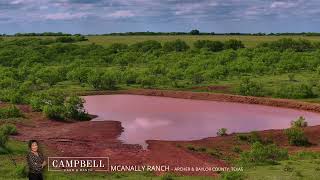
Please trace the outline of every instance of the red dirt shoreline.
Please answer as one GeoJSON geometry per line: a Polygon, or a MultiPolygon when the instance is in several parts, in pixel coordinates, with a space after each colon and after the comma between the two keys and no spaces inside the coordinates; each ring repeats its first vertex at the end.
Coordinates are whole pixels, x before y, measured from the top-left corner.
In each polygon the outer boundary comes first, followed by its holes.
{"type": "MultiPolygon", "coordinates": [[[[236,141],[235,134],[223,137],[211,137],[194,141],[157,141],[153,140],[147,141],[148,145],[148,150],[143,150],[140,145],[134,145],[124,144],[117,139],[123,130],[121,123],[115,120],[99,121],[92,121],[69,123],[54,121],[47,119],[40,113],[36,112],[32,112],[29,106],[22,105],[18,106],[32,123],[26,123],[20,122],[16,123],[19,135],[12,137],[20,141],[27,141],[31,139],[37,139],[49,149],[46,156],[95,156],[110,157],[110,165],[169,165],[171,168],[176,167],[218,167],[229,166],[229,164],[221,158],[229,156],[233,157],[238,155],[232,151],[234,146],[239,146],[243,149],[249,149],[249,144],[240,144],[236,141]],[[221,157],[210,156],[210,154],[194,152],[187,149],[186,146],[191,144],[194,146],[203,147],[211,149],[215,149],[221,153],[221,157]]],[[[191,99],[234,102],[252,104],[257,104],[281,107],[320,112],[320,104],[307,103],[290,100],[238,96],[234,95],[178,91],[156,90],[127,90],[96,92],[89,92],[84,95],[121,94],[130,94],[156,96],[191,99]]],[[[306,134],[314,146],[307,148],[301,148],[289,146],[282,130],[269,130],[258,132],[264,138],[272,138],[276,144],[288,148],[290,152],[305,150],[320,151],[320,147],[318,143],[320,140],[320,126],[306,127],[305,130],[306,134]]],[[[180,175],[216,176],[216,172],[180,172],[180,175]]]]}

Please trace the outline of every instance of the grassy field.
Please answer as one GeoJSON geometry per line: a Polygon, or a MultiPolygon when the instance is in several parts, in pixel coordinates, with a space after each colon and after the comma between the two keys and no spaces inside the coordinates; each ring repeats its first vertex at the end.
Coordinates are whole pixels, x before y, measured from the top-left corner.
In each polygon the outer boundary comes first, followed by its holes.
{"type": "MultiPolygon", "coordinates": [[[[100,45],[107,46],[111,44],[116,43],[132,44],[138,42],[149,40],[154,40],[158,41],[162,43],[169,41],[173,41],[179,39],[186,41],[188,45],[193,46],[193,43],[198,40],[208,40],[225,41],[231,39],[235,39],[240,40],[244,43],[246,47],[254,47],[258,44],[264,42],[268,42],[278,40],[283,38],[302,39],[306,39],[312,41],[320,41],[320,36],[249,36],[241,35],[243,36],[231,35],[217,35],[213,36],[207,35],[199,35],[201,36],[193,35],[165,35],[145,36],[141,35],[139,36],[87,36],[89,41],[80,42],[79,44],[87,44],[94,43],[100,45]]],[[[35,37],[26,37],[20,36],[22,37],[9,37],[3,38],[10,40],[17,38],[33,38],[35,37]]],[[[39,36],[35,38],[55,38],[56,37],[50,36],[39,36]]]]}
{"type": "Polygon", "coordinates": [[[320,36],[221,36],[216,36],[202,35],[200,36],[184,35],[168,36],[164,35],[166,36],[90,36],[88,37],[89,41],[85,42],[80,42],[85,44],[90,43],[95,43],[101,45],[109,45],[113,43],[120,43],[131,44],[147,40],[156,40],[162,43],[168,41],[172,41],[178,39],[180,39],[185,41],[191,46],[193,46],[193,43],[198,40],[212,40],[225,41],[231,39],[235,39],[240,40],[248,47],[254,47],[258,44],[262,42],[268,42],[277,40],[283,38],[288,38],[297,39],[301,38],[306,39],[313,41],[320,41],[320,36]]]}
{"type": "Polygon", "coordinates": [[[282,161],[279,165],[261,166],[255,167],[251,169],[249,169],[244,173],[247,175],[247,179],[250,180],[315,180],[319,179],[320,175],[320,167],[319,169],[320,160],[316,159],[312,160],[312,159],[308,160],[292,160],[282,161]]]}

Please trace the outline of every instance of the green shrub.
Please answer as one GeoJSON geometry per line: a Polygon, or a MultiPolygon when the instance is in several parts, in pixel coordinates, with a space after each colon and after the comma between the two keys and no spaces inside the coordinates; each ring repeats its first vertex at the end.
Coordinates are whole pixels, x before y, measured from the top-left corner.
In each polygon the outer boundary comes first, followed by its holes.
{"type": "Polygon", "coordinates": [[[103,74],[101,84],[102,82],[102,89],[115,89],[117,84],[117,76],[118,76],[117,72],[113,71],[108,71],[103,74]]]}
{"type": "Polygon", "coordinates": [[[204,73],[199,67],[195,66],[192,66],[186,69],[187,76],[186,76],[192,83],[193,84],[195,85],[200,84],[204,81],[204,73]]]}
{"type": "Polygon", "coordinates": [[[198,49],[202,49],[204,48],[214,52],[220,51],[224,49],[224,44],[222,42],[218,41],[202,40],[198,40],[194,43],[194,47],[198,49]]]}
{"type": "Polygon", "coordinates": [[[232,149],[233,152],[237,153],[241,153],[242,151],[242,149],[238,146],[234,146],[232,149]]]}
{"type": "Polygon", "coordinates": [[[246,165],[256,165],[271,164],[275,164],[280,160],[284,160],[288,159],[288,151],[284,149],[279,148],[274,144],[264,145],[260,142],[256,142],[251,146],[251,150],[241,153],[240,158],[240,162],[241,162],[246,165]]]}
{"type": "Polygon", "coordinates": [[[244,78],[240,83],[240,85],[237,90],[237,91],[240,95],[249,96],[264,96],[264,92],[261,84],[253,81],[248,78],[244,78]]]}
{"type": "Polygon", "coordinates": [[[142,87],[146,88],[150,88],[154,86],[155,86],[156,82],[156,77],[153,75],[142,74],[138,76],[137,79],[137,83],[139,83],[142,87]]]}
{"type": "Polygon", "coordinates": [[[75,40],[76,41],[80,41],[78,42],[83,41],[88,41],[88,40],[85,36],[81,35],[75,35],[73,36],[75,40]]]}
{"type": "Polygon", "coordinates": [[[245,48],[244,44],[241,42],[243,41],[232,39],[225,41],[224,46],[225,49],[231,49],[235,50],[243,48],[245,48]]]}
{"type": "Polygon", "coordinates": [[[226,128],[222,128],[218,130],[217,135],[220,136],[224,136],[229,135],[227,133],[227,129],[226,128]]]}
{"type": "Polygon", "coordinates": [[[56,38],[56,42],[63,43],[71,43],[76,42],[85,41],[89,40],[84,36],[80,35],[77,35],[73,36],[66,36],[58,37],[56,38]]]}
{"type": "MultiPolygon", "coordinates": [[[[320,76],[320,67],[319,65],[316,69],[317,74],[319,74],[320,76]]],[[[319,44],[320,44],[320,43],[319,42],[319,44]]]]}
{"type": "Polygon", "coordinates": [[[189,49],[190,48],[185,41],[179,40],[180,39],[173,41],[169,42],[165,42],[163,46],[164,51],[169,52],[175,51],[178,52],[185,51],[189,49]]]}
{"type": "Polygon", "coordinates": [[[230,171],[222,173],[221,178],[223,180],[245,180],[246,178],[245,174],[241,171],[230,171]]]}
{"type": "Polygon", "coordinates": [[[5,124],[0,127],[0,131],[1,131],[5,132],[3,133],[9,135],[14,135],[18,134],[16,126],[12,124],[5,124]]]}
{"type": "Polygon", "coordinates": [[[94,88],[100,90],[115,89],[117,82],[117,76],[118,76],[116,72],[114,71],[110,71],[104,72],[100,71],[96,71],[88,74],[88,83],[94,88]]]}
{"type": "Polygon", "coordinates": [[[207,152],[207,148],[203,147],[196,147],[190,144],[186,146],[187,149],[191,151],[200,152],[207,152]]]}
{"type": "Polygon", "coordinates": [[[239,134],[236,136],[239,141],[251,142],[250,141],[250,136],[245,134],[239,134]]]}
{"type": "Polygon", "coordinates": [[[192,35],[200,35],[200,31],[198,29],[194,29],[190,31],[189,34],[192,35]]]}
{"type": "Polygon", "coordinates": [[[290,172],[291,172],[295,169],[293,167],[286,164],[283,169],[283,171],[290,172]]]}
{"type": "Polygon", "coordinates": [[[308,141],[308,140],[304,133],[304,132],[301,128],[297,128],[296,127],[288,129],[285,130],[285,134],[288,138],[289,143],[290,145],[299,146],[308,146],[312,144],[308,141]]]}
{"type": "Polygon", "coordinates": [[[291,49],[297,52],[302,52],[309,51],[314,49],[313,45],[310,41],[303,39],[296,40],[289,38],[284,38],[268,43],[263,43],[257,46],[269,47],[271,49],[279,51],[284,51],[290,49],[291,49]]]}
{"type": "Polygon", "coordinates": [[[137,83],[137,78],[139,77],[139,73],[137,71],[130,68],[129,68],[125,70],[122,75],[122,80],[128,85],[137,83]]]}
{"type": "Polygon", "coordinates": [[[41,97],[37,96],[32,96],[29,100],[29,102],[31,106],[33,111],[41,111],[43,106],[45,105],[45,104],[42,99],[41,97]]]}
{"type": "Polygon", "coordinates": [[[293,73],[289,73],[291,74],[288,74],[289,81],[295,81],[295,74],[293,73]]]}
{"type": "Polygon", "coordinates": [[[68,98],[67,99],[64,104],[65,108],[65,117],[70,118],[68,119],[85,120],[89,120],[90,118],[86,112],[83,105],[85,101],[81,98],[77,96],[72,96],[68,98]]]}
{"type": "Polygon", "coordinates": [[[49,90],[38,93],[33,94],[33,95],[30,99],[30,103],[33,110],[36,111],[43,111],[43,107],[47,105],[62,106],[65,100],[66,95],[63,91],[55,89],[49,89],[49,90]]]}
{"type": "Polygon", "coordinates": [[[134,64],[140,62],[142,61],[140,60],[142,60],[140,56],[142,56],[143,53],[138,52],[134,51],[128,51],[120,53],[116,56],[115,56],[113,61],[116,62],[114,63],[120,65],[121,68],[128,67],[129,64],[134,64]]]}
{"type": "Polygon", "coordinates": [[[303,175],[301,171],[297,170],[296,172],[295,170],[295,174],[296,176],[301,178],[302,176],[303,178],[303,175]]]}
{"type": "Polygon", "coordinates": [[[24,93],[19,90],[13,89],[14,90],[9,90],[7,95],[8,101],[9,102],[15,104],[21,104],[26,102],[26,101],[24,93]]]}
{"type": "Polygon", "coordinates": [[[168,173],[164,174],[162,177],[161,175],[161,180],[174,180],[175,175],[174,175],[170,173],[168,173]]]}
{"type": "Polygon", "coordinates": [[[113,172],[112,175],[112,179],[119,179],[128,177],[128,175],[121,172],[113,172]]]}
{"type": "Polygon", "coordinates": [[[161,43],[157,42],[159,41],[151,40],[146,40],[148,41],[139,42],[131,45],[130,48],[131,49],[135,51],[147,52],[161,49],[162,47],[161,43]]]}
{"type": "Polygon", "coordinates": [[[6,148],[6,144],[7,144],[9,136],[8,138],[8,134],[2,130],[0,130],[0,152],[4,153],[6,148]]]}
{"type": "Polygon", "coordinates": [[[259,132],[254,131],[250,133],[250,143],[260,142],[263,143],[263,141],[261,137],[258,133],[259,132]]]}
{"type": "Polygon", "coordinates": [[[238,134],[237,137],[238,140],[246,142],[251,143],[259,142],[264,144],[265,143],[261,137],[257,132],[254,131],[248,134],[238,134]]]}
{"type": "Polygon", "coordinates": [[[308,98],[312,98],[316,97],[316,94],[313,92],[312,87],[311,85],[305,84],[289,84],[291,85],[286,85],[280,86],[280,88],[276,91],[275,96],[277,97],[284,98],[301,99],[308,98]]]}
{"type": "Polygon", "coordinates": [[[11,105],[7,107],[0,108],[0,119],[4,119],[13,118],[23,117],[23,115],[19,109],[15,106],[13,105],[11,105]]]}
{"type": "Polygon", "coordinates": [[[40,79],[44,82],[48,84],[50,86],[52,86],[63,80],[64,77],[63,76],[59,71],[60,70],[55,68],[49,67],[45,67],[47,68],[42,68],[35,73],[35,76],[40,79]]]}
{"type": "Polygon", "coordinates": [[[76,68],[75,68],[67,73],[67,79],[78,82],[81,84],[85,83],[86,82],[87,82],[89,71],[87,68],[78,67],[76,68]]]}
{"type": "Polygon", "coordinates": [[[81,120],[89,120],[90,118],[87,113],[86,113],[83,105],[84,101],[83,99],[77,96],[73,95],[69,97],[66,96],[66,94],[59,90],[52,89],[47,91],[35,94],[32,98],[31,97],[30,103],[33,109],[34,110],[43,112],[45,116],[51,119],[62,120],[68,119],[81,120]]]}
{"type": "Polygon", "coordinates": [[[111,53],[117,53],[122,52],[128,49],[128,45],[127,44],[119,43],[114,43],[110,45],[108,49],[111,53]]]}
{"type": "Polygon", "coordinates": [[[98,89],[103,89],[101,83],[102,85],[102,80],[103,72],[100,72],[97,71],[89,73],[88,78],[88,82],[93,88],[98,89]]]}
{"type": "Polygon", "coordinates": [[[302,116],[300,116],[297,120],[293,121],[291,121],[291,127],[294,127],[292,128],[297,127],[295,128],[307,127],[308,125],[308,124],[304,117],[302,116]]]}
{"type": "Polygon", "coordinates": [[[26,165],[17,165],[15,169],[15,173],[18,178],[26,178],[28,175],[28,170],[26,165]]]}
{"type": "Polygon", "coordinates": [[[192,145],[187,145],[187,149],[193,151],[197,151],[197,149],[192,145]]]}
{"type": "Polygon", "coordinates": [[[12,89],[17,88],[19,84],[18,83],[15,79],[6,77],[0,80],[0,88],[7,88],[12,89]]]}
{"type": "Polygon", "coordinates": [[[305,151],[301,151],[294,154],[295,155],[290,156],[290,159],[297,160],[309,160],[320,159],[320,154],[319,152],[305,151]]]}
{"type": "Polygon", "coordinates": [[[221,150],[215,149],[210,149],[206,152],[208,152],[209,155],[210,153],[210,155],[215,157],[218,158],[222,158],[222,154],[223,155],[220,151],[221,150]]]}
{"type": "Polygon", "coordinates": [[[65,118],[64,113],[65,115],[65,110],[64,106],[60,105],[46,105],[42,107],[44,115],[49,118],[51,119],[60,120],[64,120],[65,118]]]}
{"type": "Polygon", "coordinates": [[[60,37],[56,38],[56,42],[66,43],[70,43],[75,42],[75,39],[70,36],[66,37],[60,37]]]}

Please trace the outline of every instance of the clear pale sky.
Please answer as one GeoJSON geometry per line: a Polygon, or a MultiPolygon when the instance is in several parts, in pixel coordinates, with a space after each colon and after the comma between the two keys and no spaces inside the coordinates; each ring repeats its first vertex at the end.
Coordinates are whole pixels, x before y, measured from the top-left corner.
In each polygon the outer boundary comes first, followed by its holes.
{"type": "Polygon", "coordinates": [[[97,34],[115,32],[144,31],[166,32],[173,31],[182,31],[187,32],[193,29],[198,29],[203,32],[303,32],[320,32],[320,0],[0,0],[0,33],[12,34],[18,32],[58,32],[92,34],[97,34]]]}

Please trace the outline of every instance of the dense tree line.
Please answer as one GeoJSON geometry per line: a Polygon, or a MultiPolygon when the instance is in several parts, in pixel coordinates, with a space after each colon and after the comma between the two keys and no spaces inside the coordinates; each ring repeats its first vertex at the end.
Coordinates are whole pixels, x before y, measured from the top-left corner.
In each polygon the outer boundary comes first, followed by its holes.
{"type": "MultiPolygon", "coordinates": [[[[45,32],[41,33],[17,33],[13,35],[16,36],[72,36],[72,34],[65,33],[59,32],[55,33],[57,32],[45,32]]],[[[79,35],[81,34],[77,34],[75,35],[79,35]]]]}
{"type": "Polygon", "coordinates": [[[19,46],[34,46],[45,45],[49,45],[59,43],[74,43],[83,41],[87,41],[88,39],[83,36],[66,36],[66,37],[48,38],[43,39],[35,38],[22,38],[24,39],[19,38],[8,41],[4,41],[4,40],[0,38],[0,42],[1,42],[0,46],[12,46],[10,45],[19,46]]]}
{"type": "Polygon", "coordinates": [[[77,85],[85,89],[94,89],[98,90],[115,89],[125,86],[129,86],[149,88],[182,88],[212,83],[234,78],[239,80],[239,85],[236,89],[236,93],[244,95],[281,97],[286,98],[311,98],[319,96],[319,88],[318,77],[314,77],[314,82],[295,82],[292,76],[290,82],[279,84],[278,88],[272,89],[265,88],[265,84],[244,77],[249,77],[290,73],[295,74],[307,71],[320,74],[320,53],[319,46],[306,40],[283,39],[278,41],[262,44],[254,48],[245,48],[242,42],[237,40],[229,40],[224,42],[203,40],[196,41],[193,47],[181,40],[166,42],[162,44],[156,41],[147,41],[136,43],[131,45],[116,43],[106,47],[94,44],[82,45],[70,43],[43,43],[52,39],[35,38],[19,39],[0,41],[0,101],[6,101],[14,103],[29,103],[36,104],[35,109],[45,111],[47,115],[54,114],[59,114],[58,118],[64,119],[71,117],[64,109],[68,109],[67,100],[63,96],[51,109],[35,100],[35,97],[47,97],[40,94],[51,89],[61,89],[72,91],[71,87],[77,85]]]}
{"type": "Polygon", "coordinates": [[[58,37],[56,38],[56,42],[67,43],[71,43],[83,41],[87,41],[88,40],[85,36],[79,35],[75,35],[77,36],[66,36],[58,37]]]}

